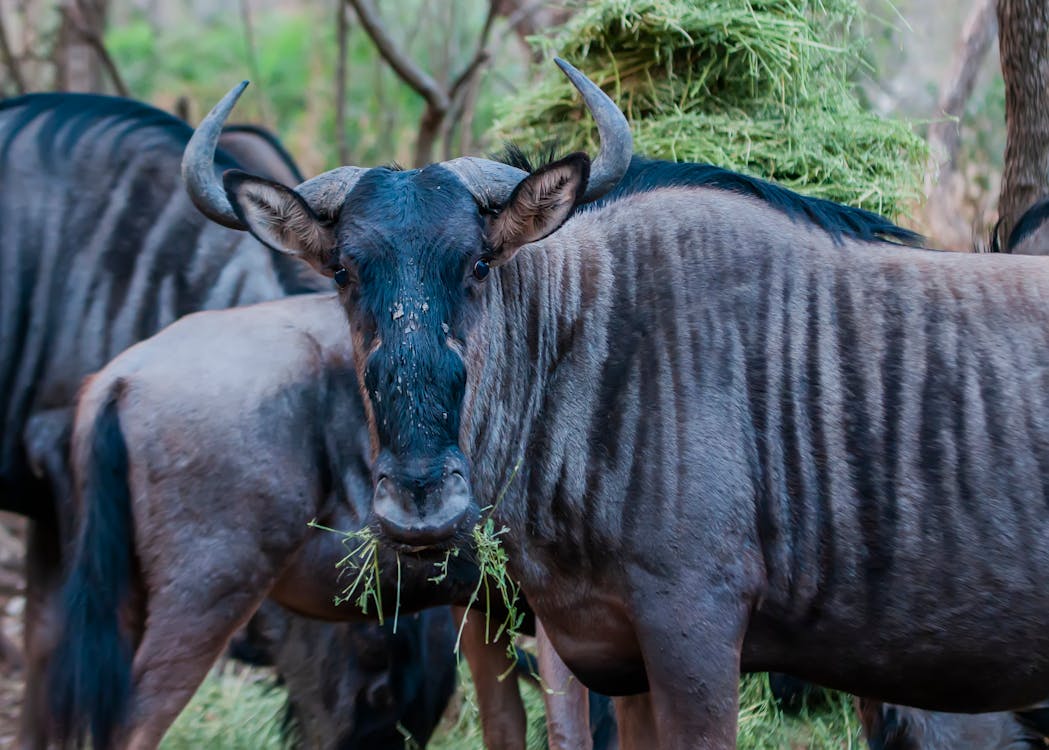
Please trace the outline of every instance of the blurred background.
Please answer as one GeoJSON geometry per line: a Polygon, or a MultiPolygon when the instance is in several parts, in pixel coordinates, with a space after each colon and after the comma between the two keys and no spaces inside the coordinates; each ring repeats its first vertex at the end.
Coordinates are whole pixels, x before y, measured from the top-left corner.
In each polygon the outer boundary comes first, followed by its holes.
{"type": "MultiPolygon", "coordinates": [[[[274,129],[308,176],[338,164],[415,163],[418,131],[427,103],[381,56],[350,4],[328,0],[199,0],[176,2],[155,0],[0,0],[3,64],[0,68],[0,93],[9,96],[25,91],[66,90],[118,93],[144,100],[196,122],[232,84],[245,77],[253,82],[235,117],[274,129]]],[[[962,247],[992,226],[1005,145],[1004,88],[999,67],[993,2],[860,0],[842,37],[857,54],[848,56],[848,75],[863,106],[878,114],[908,121],[913,132],[940,148],[947,129],[952,150],[951,179],[938,186],[934,216],[928,217],[924,199],[934,184],[928,182],[897,213],[902,222],[929,232],[943,246],[962,247]],[[958,114],[957,124],[943,116],[958,114]]],[[[534,38],[556,39],[561,26],[582,8],[601,4],[621,10],[633,3],[565,3],[522,0],[384,0],[379,14],[393,43],[446,92],[465,71],[471,73],[448,119],[438,125],[431,159],[496,150],[501,144],[491,126],[515,98],[551,71],[531,65],[543,52],[534,38]],[[471,70],[483,38],[486,59],[471,70]]],[[[814,13],[840,14],[842,2],[783,3],[814,13]]]]}

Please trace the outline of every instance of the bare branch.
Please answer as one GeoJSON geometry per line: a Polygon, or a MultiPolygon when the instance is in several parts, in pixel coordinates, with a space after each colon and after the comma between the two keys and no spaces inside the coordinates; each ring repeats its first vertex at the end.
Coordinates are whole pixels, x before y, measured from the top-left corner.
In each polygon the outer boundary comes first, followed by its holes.
{"type": "Polygon", "coordinates": [[[491,2],[486,20],[479,37],[474,56],[455,79],[449,88],[449,98],[454,100],[464,85],[468,83],[477,72],[490,58],[490,53],[488,47],[488,42],[496,13],[496,2],[491,2]]]}
{"type": "Polygon", "coordinates": [[[936,158],[941,158],[945,168],[954,169],[957,158],[960,136],[958,119],[963,115],[966,105],[972,94],[979,69],[997,33],[997,20],[994,0],[977,0],[964,25],[962,33],[957,43],[954,57],[949,75],[941,90],[938,106],[940,113],[950,119],[935,122],[930,126],[928,140],[936,158]]]}
{"type": "Polygon", "coordinates": [[[448,95],[435,80],[414,63],[392,38],[370,0],[348,0],[355,10],[362,26],[372,39],[380,54],[402,79],[426,100],[430,109],[443,113],[448,109],[450,103],[448,95]]]}
{"type": "Polygon", "coordinates": [[[539,57],[528,41],[528,37],[536,34],[539,29],[559,25],[565,22],[570,15],[570,10],[566,7],[550,7],[549,0],[534,0],[528,3],[521,0],[491,0],[497,14],[507,17],[507,26],[500,39],[505,39],[510,33],[516,33],[522,45],[530,51],[534,61],[538,61],[539,57]]]}
{"type": "Polygon", "coordinates": [[[930,124],[927,138],[931,157],[925,174],[925,192],[927,200],[923,210],[926,232],[942,246],[960,248],[970,245],[973,230],[958,211],[958,197],[964,190],[964,177],[959,174],[957,161],[960,144],[960,119],[972,94],[979,69],[996,35],[997,26],[994,0],[975,0],[955,46],[954,57],[948,74],[941,88],[937,114],[944,118],[930,124]]]}
{"type": "MultiPolygon", "coordinates": [[[[489,4],[489,10],[484,24],[478,38],[474,55],[449,87],[450,107],[445,119],[442,130],[442,137],[444,141],[444,158],[451,158],[452,136],[457,126],[461,135],[465,129],[471,126],[475,105],[480,70],[490,60],[489,39],[498,8],[498,0],[492,0],[489,4]]],[[[469,139],[460,137],[460,146],[469,139]]]]}
{"type": "Polygon", "coordinates": [[[244,29],[247,61],[251,78],[257,82],[262,122],[271,126],[275,126],[275,118],[263,83],[260,64],[259,66],[254,22],[249,0],[238,0],[242,24],[244,29]]]}
{"type": "Polygon", "coordinates": [[[354,8],[362,26],[375,44],[382,58],[391,66],[398,76],[423,97],[427,104],[420,120],[414,156],[414,166],[419,167],[429,163],[435,144],[443,140],[445,157],[449,155],[454,130],[466,112],[473,113],[478,76],[490,58],[489,43],[495,18],[499,13],[500,3],[496,0],[490,1],[488,13],[476,44],[475,52],[446,88],[414,63],[392,38],[376,12],[371,0],[347,0],[354,8]]]}
{"type": "Polygon", "coordinates": [[[478,77],[472,85],[467,88],[462,107],[463,112],[459,119],[459,129],[458,154],[469,154],[473,152],[474,148],[472,128],[476,113],[476,108],[479,92],[478,77]]]}
{"type": "MultiPolygon", "coordinates": [[[[503,38],[510,33],[518,33],[525,34],[530,33],[523,28],[531,29],[531,22],[534,15],[546,4],[546,0],[533,0],[533,2],[524,4],[514,10],[507,17],[507,27],[503,34],[503,38]]],[[[505,13],[511,3],[501,2],[493,0],[493,8],[505,13]]]]}
{"type": "Polygon", "coordinates": [[[2,11],[0,9],[0,54],[2,54],[5,65],[10,72],[17,93],[22,94],[26,93],[27,89],[24,77],[22,73],[21,66],[10,45],[2,11]]]}
{"type": "Polygon", "coordinates": [[[335,110],[338,156],[339,164],[344,165],[349,163],[349,147],[346,129],[347,60],[348,52],[348,27],[346,7],[343,2],[339,0],[336,4],[336,19],[338,48],[336,66],[335,95],[335,110]]]}
{"type": "Polygon", "coordinates": [[[76,33],[96,52],[116,91],[120,96],[129,97],[130,93],[123,79],[100,34],[90,27],[86,21],[83,11],[78,0],[72,0],[61,7],[62,13],[76,33]]]}

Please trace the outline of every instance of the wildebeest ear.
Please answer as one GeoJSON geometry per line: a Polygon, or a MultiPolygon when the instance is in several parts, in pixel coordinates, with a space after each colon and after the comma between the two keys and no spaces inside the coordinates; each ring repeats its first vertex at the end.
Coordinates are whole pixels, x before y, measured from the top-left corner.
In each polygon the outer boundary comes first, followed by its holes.
{"type": "Polygon", "coordinates": [[[557,230],[569,216],[583,195],[589,178],[590,160],[586,154],[579,152],[548,164],[525,178],[518,184],[500,213],[491,221],[488,232],[489,241],[495,252],[490,265],[497,266],[508,262],[521,246],[542,239],[557,230]]]}
{"type": "Polygon", "coordinates": [[[302,197],[295,191],[281,184],[237,170],[229,170],[222,175],[225,190],[237,216],[257,239],[272,248],[298,256],[324,273],[335,244],[334,232],[331,226],[319,218],[302,197]]]}

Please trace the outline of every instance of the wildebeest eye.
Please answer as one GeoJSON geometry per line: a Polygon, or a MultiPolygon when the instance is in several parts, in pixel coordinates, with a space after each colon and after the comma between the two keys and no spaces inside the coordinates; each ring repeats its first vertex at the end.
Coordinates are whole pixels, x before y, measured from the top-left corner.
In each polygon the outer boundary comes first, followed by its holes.
{"type": "Polygon", "coordinates": [[[488,258],[481,258],[476,261],[471,272],[476,280],[482,281],[488,276],[490,271],[489,260],[488,258]]]}
{"type": "Polygon", "coordinates": [[[349,283],[349,271],[344,267],[340,266],[333,274],[333,279],[340,288],[345,288],[349,283]]]}

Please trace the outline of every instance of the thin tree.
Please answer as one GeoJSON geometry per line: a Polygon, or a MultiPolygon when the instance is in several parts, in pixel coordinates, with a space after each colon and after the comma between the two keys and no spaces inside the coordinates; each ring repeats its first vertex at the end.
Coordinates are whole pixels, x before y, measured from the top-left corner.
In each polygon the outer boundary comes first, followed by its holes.
{"type": "Polygon", "coordinates": [[[1049,190],[1049,3],[1045,0],[997,0],[1000,51],[1002,72],[1006,90],[1006,128],[1007,136],[1004,168],[999,203],[1000,237],[1007,238],[1020,214],[1049,190]]]}
{"type": "Polygon", "coordinates": [[[465,94],[490,57],[487,45],[496,9],[492,3],[474,53],[460,72],[443,85],[411,59],[405,50],[393,37],[370,0],[347,0],[354,9],[361,26],[371,38],[381,56],[405,83],[418,93],[426,103],[419,125],[413,162],[416,167],[424,166],[432,161],[435,144],[442,134],[448,135],[464,111],[463,105],[465,94]]]}
{"type": "Polygon", "coordinates": [[[960,218],[954,198],[960,177],[958,171],[961,119],[973,92],[978,73],[997,32],[995,0],[975,0],[961,32],[948,74],[940,90],[936,115],[938,119],[930,125],[927,138],[932,162],[928,171],[925,189],[927,200],[925,213],[930,233],[940,243],[949,247],[960,247],[968,245],[970,228],[960,218]]]}

